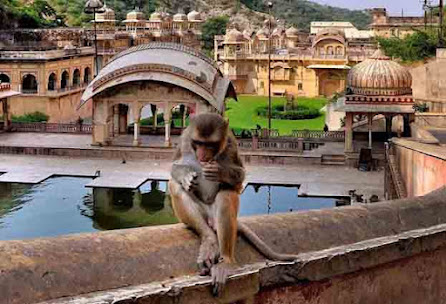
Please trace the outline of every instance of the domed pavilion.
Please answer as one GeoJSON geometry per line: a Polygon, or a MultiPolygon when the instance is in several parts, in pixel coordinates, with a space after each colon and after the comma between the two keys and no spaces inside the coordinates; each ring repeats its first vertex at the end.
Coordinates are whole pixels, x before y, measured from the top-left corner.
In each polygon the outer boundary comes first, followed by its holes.
{"type": "Polygon", "coordinates": [[[357,115],[366,115],[368,119],[369,147],[371,149],[372,145],[372,125],[374,116],[381,114],[385,116],[387,138],[391,138],[392,122],[392,118],[398,115],[402,115],[404,123],[403,130],[403,136],[410,136],[410,122],[413,116],[414,110],[413,108],[414,102],[412,94],[412,78],[410,72],[404,67],[393,61],[378,49],[370,58],[358,64],[350,70],[347,79],[347,92],[345,98],[339,99],[337,110],[342,111],[346,113],[345,124],[345,152],[353,152],[353,118],[357,115]]]}

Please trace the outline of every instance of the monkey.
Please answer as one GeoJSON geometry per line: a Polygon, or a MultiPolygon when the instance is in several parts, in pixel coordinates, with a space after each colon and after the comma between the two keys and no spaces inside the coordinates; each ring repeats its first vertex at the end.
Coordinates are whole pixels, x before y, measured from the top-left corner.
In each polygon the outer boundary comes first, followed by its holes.
{"type": "Polygon", "coordinates": [[[238,231],[250,242],[266,257],[272,260],[291,261],[297,259],[297,255],[284,254],[276,253],[249,228],[245,225],[237,221],[239,205],[239,198],[245,176],[245,170],[238,152],[236,140],[233,134],[229,130],[228,122],[218,114],[208,113],[197,115],[190,119],[190,125],[183,131],[180,144],[175,154],[168,186],[174,212],[177,218],[197,233],[201,239],[200,247],[197,261],[201,275],[212,275],[213,293],[215,297],[221,293],[227,278],[237,267],[234,254],[238,231]]]}

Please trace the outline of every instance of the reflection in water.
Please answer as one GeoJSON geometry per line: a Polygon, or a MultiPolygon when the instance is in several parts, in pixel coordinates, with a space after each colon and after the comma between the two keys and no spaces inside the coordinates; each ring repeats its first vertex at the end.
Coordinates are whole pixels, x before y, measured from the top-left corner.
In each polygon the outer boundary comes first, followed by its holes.
{"type": "MultiPolygon", "coordinates": [[[[54,236],[73,233],[168,224],[177,223],[172,208],[170,198],[167,193],[167,182],[151,181],[146,183],[136,190],[99,188],[91,189],[84,186],[92,180],[88,178],[56,177],[47,180],[37,185],[8,184],[0,183],[0,240],[31,238],[35,237],[54,236]]],[[[241,195],[240,214],[242,216],[313,209],[328,208],[335,206],[335,199],[329,198],[302,198],[297,196],[298,190],[296,186],[290,187],[254,184],[248,186],[241,195]]]]}
{"type": "Polygon", "coordinates": [[[170,198],[166,194],[167,183],[163,183],[163,190],[159,190],[160,184],[157,180],[142,185],[138,190],[98,188],[93,189],[92,200],[85,202],[86,209],[83,210],[83,215],[87,216],[93,220],[93,224],[96,229],[106,230],[168,224],[178,223],[171,207],[170,198]]]}

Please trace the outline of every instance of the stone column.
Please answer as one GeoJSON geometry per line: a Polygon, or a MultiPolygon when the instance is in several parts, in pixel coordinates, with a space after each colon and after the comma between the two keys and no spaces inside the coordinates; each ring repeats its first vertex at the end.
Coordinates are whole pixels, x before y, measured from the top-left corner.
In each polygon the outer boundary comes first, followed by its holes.
{"type": "Polygon", "coordinates": [[[1,100],[0,101],[2,104],[3,118],[4,126],[4,130],[7,131],[9,127],[9,119],[8,104],[8,100],[9,99],[5,98],[1,100]]]}
{"type": "Polygon", "coordinates": [[[169,106],[166,106],[164,110],[164,115],[165,133],[165,145],[166,147],[170,147],[171,145],[171,139],[170,135],[171,127],[171,110],[169,106]]]}
{"type": "Polygon", "coordinates": [[[386,124],[386,132],[387,140],[389,140],[392,136],[392,117],[393,119],[392,115],[387,115],[385,116],[386,124]]]}
{"type": "Polygon", "coordinates": [[[348,112],[346,113],[345,122],[345,152],[353,152],[353,132],[352,128],[353,122],[353,113],[348,112]]]}
{"type": "Polygon", "coordinates": [[[410,137],[410,123],[409,114],[404,114],[403,117],[403,137],[410,137]]]}
{"type": "Polygon", "coordinates": [[[119,110],[119,104],[113,106],[113,132],[112,136],[115,137],[119,135],[120,131],[119,110]]]}
{"type": "Polygon", "coordinates": [[[141,109],[139,105],[139,103],[136,103],[133,108],[134,129],[134,133],[133,146],[135,146],[135,147],[140,145],[140,123],[141,109]]]}
{"type": "Polygon", "coordinates": [[[368,113],[368,148],[371,149],[372,149],[372,135],[373,119],[373,115],[372,113],[368,113]]]}

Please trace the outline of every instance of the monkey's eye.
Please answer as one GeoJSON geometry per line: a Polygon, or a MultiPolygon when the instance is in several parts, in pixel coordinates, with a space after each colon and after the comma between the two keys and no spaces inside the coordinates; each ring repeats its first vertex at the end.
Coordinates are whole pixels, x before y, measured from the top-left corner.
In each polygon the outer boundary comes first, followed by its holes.
{"type": "Polygon", "coordinates": [[[206,141],[192,140],[192,146],[195,147],[200,146],[198,147],[203,147],[213,149],[218,149],[220,145],[220,142],[216,141],[218,142],[206,141]]]}

